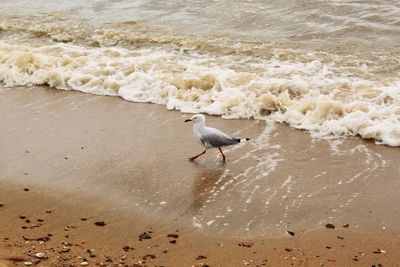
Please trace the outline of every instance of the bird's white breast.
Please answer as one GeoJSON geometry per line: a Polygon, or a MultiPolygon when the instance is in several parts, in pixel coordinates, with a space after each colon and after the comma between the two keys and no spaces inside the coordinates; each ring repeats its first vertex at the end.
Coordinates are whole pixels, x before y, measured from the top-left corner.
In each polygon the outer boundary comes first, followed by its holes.
{"type": "Polygon", "coordinates": [[[201,136],[202,138],[203,132],[205,127],[202,125],[198,124],[194,124],[193,127],[193,134],[195,138],[200,144],[204,146],[204,145],[201,141],[201,136]]]}

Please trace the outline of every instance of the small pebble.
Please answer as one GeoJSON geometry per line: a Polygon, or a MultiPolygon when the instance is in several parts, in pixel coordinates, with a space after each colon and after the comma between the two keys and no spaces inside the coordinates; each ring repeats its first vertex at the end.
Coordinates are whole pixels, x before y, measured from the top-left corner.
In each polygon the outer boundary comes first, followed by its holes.
{"type": "Polygon", "coordinates": [[[244,241],[242,242],[241,242],[237,245],[244,247],[252,247],[253,243],[252,241],[244,241]]]}
{"type": "Polygon", "coordinates": [[[387,251],[382,250],[378,248],[379,249],[374,250],[373,253],[378,254],[384,253],[387,251]]]}
{"type": "Polygon", "coordinates": [[[89,257],[93,257],[91,258],[96,257],[96,255],[95,250],[89,250],[88,248],[87,252],[89,255],[89,257]]]}
{"type": "Polygon", "coordinates": [[[168,234],[167,237],[172,238],[177,238],[175,239],[179,238],[179,235],[177,234],[168,234]]]}
{"type": "Polygon", "coordinates": [[[27,192],[31,189],[28,188],[24,188],[23,190],[27,192]]]}
{"type": "Polygon", "coordinates": [[[41,252],[39,252],[34,255],[38,258],[44,258],[45,256],[45,254],[41,252]]]}
{"type": "Polygon", "coordinates": [[[25,267],[26,266],[29,266],[33,264],[32,262],[28,261],[24,262],[25,267]]]}
{"type": "Polygon", "coordinates": [[[143,255],[143,260],[146,260],[150,258],[150,259],[154,259],[157,257],[153,254],[148,254],[144,256],[143,255]]]}
{"type": "Polygon", "coordinates": [[[96,221],[95,224],[97,226],[104,226],[107,224],[103,221],[96,221]]]}
{"type": "Polygon", "coordinates": [[[4,203],[0,202],[0,207],[4,207],[4,203]]]}
{"type": "Polygon", "coordinates": [[[87,266],[88,264],[88,262],[81,262],[80,265],[83,266],[87,266]]]}
{"type": "Polygon", "coordinates": [[[146,239],[151,239],[151,236],[146,232],[143,233],[139,235],[139,239],[140,241],[146,239]]]}
{"type": "Polygon", "coordinates": [[[335,229],[335,226],[333,224],[329,223],[324,226],[328,229],[335,229]]]}

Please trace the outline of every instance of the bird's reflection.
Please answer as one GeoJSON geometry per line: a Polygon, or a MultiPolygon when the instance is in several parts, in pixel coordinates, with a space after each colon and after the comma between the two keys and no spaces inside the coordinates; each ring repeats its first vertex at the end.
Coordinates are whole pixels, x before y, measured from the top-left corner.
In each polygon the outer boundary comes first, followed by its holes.
{"type": "Polygon", "coordinates": [[[223,184],[225,179],[229,179],[226,173],[225,164],[219,163],[221,162],[215,163],[206,164],[196,164],[198,168],[198,173],[196,176],[195,181],[193,187],[193,198],[192,203],[188,211],[194,215],[199,213],[204,206],[207,200],[209,200],[213,193],[212,191],[215,186],[217,182],[223,184]]]}

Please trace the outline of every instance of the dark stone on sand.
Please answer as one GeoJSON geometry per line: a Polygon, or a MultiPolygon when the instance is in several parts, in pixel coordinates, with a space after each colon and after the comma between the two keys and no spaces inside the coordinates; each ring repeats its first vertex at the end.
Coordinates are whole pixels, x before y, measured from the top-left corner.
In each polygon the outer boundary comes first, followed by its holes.
{"type": "Polygon", "coordinates": [[[241,242],[237,245],[244,247],[252,247],[253,243],[252,241],[244,241],[242,242],[241,242]]]}
{"type": "Polygon", "coordinates": [[[94,224],[97,226],[104,226],[107,224],[103,221],[96,221],[94,224]]]}
{"type": "Polygon", "coordinates": [[[139,235],[139,239],[140,241],[143,240],[147,239],[151,239],[150,233],[149,235],[147,232],[145,232],[139,235]]]}
{"type": "Polygon", "coordinates": [[[285,251],[290,252],[292,252],[292,249],[288,248],[285,248],[285,251]]]}
{"type": "Polygon", "coordinates": [[[38,218],[37,221],[40,222],[44,222],[44,219],[38,218]]]}
{"type": "Polygon", "coordinates": [[[4,207],[4,203],[0,202],[0,208],[3,207],[4,207]]]}
{"type": "Polygon", "coordinates": [[[94,258],[92,257],[96,257],[96,254],[94,250],[87,249],[86,252],[88,253],[89,257],[94,258]]]}
{"type": "Polygon", "coordinates": [[[341,227],[346,228],[350,227],[349,226],[349,224],[345,224],[341,227]]]}
{"type": "Polygon", "coordinates": [[[198,260],[206,259],[208,257],[201,255],[200,255],[195,259],[198,260]]]}
{"type": "Polygon", "coordinates": [[[125,246],[122,248],[124,251],[127,251],[131,248],[129,246],[125,246]]]}
{"type": "Polygon", "coordinates": [[[24,188],[23,190],[27,192],[31,189],[28,188],[24,188]]]}
{"type": "Polygon", "coordinates": [[[175,240],[170,240],[169,242],[172,244],[176,244],[177,241],[175,240]]]}
{"type": "Polygon", "coordinates": [[[26,223],[30,223],[31,221],[28,219],[25,220],[26,223]]]}
{"type": "Polygon", "coordinates": [[[82,217],[81,220],[82,221],[86,221],[88,219],[86,217],[82,217]]]}
{"type": "Polygon", "coordinates": [[[326,249],[331,249],[331,247],[330,246],[326,246],[326,249]]]}
{"type": "Polygon", "coordinates": [[[22,219],[26,219],[26,215],[20,215],[19,218],[22,219]]]}
{"type": "Polygon", "coordinates": [[[177,234],[168,234],[167,237],[172,238],[177,238],[175,239],[179,238],[179,235],[177,234]]]}
{"type": "Polygon", "coordinates": [[[295,233],[293,231],[289,231],[288,229],[287,233],[292,236],[295,236],[295,233]]]}
{"type": "Polygon", "coordinates": [[[383,251],[382,250],[378,248],[379,249],[374,250],[373,253],[376,254],[381,254],[383,251]]]}
{"type": "Polygon", "coordinates": [[[335,226],[333,224],[329,223],[324,226],[328,229],[335,229],[335,226]]]}
{"type": "Polygon", "coordinates": [[[151,259],[155,259],[157,257],[153,254],[148,254],[144,256],[143,255],[143,260],[151,259]]]}

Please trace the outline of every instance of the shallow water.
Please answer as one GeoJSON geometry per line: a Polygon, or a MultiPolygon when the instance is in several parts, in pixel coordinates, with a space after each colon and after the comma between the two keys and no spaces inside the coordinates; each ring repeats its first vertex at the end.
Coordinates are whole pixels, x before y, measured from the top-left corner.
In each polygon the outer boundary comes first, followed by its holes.
{"type": "Polygon", "coordinates": [[[165,112],[162,106],[129,103],[116,98],[109,98],[40,87],[30,88],[20,87],[0,90],[0,112],[7,116],[0,116],[1,135],[0,142],[0,184],[9,185],[16,184],[20,188],[28,187],[34,192],[53,193],[56,199],[69,203],[81,198],[87,198],[84,204],[97,203],[107,213],[107,208],[131,218],[148,217],[152,222],[166,223],[174,228],[195,229],[206,234],[220,233],[224,236],[245,238],[278,237],[287,235],[286,229],[298,233],[323,228],[326,223],[333,223],[338,227],[344,224],[350,224],[352,229],[375,230],[385,228],[389,231],[399,232],[400,216],[396,216],[398,210],[400,162],[399,149],[380,146],[354,138],[346,140],[322,140],[310,138],[308,134],[269,121],[265,122],[254,120],[224,120],[207,115],[207,124],[235,136],[252,138],[248,142],[224,149],[228,160],[222,164],[218,150],[211,150],[194,162],[188,162],[187,158],[203,150],[192,137],[192,127],[183,121],[189,116],[173,112],[165,112]]]}
{"type": "Polygon", "coordinates": [[[119,96],[129,101],[155,103],[186,112],[203,112],[231,118],[256,118],[288,123],[292,127],[308,130],[314,137],[327,138],[358,135],[391,146],[400,146],[400,19],[400,4],[396,1],[291,1],[283,3],[279,1],[53,1],[6,1],[0,4],[2,16],[0,20],[0,80],[5,86],[26,85],[48,85],[59,89],[76,90],[94,94],[119,96]]]}

